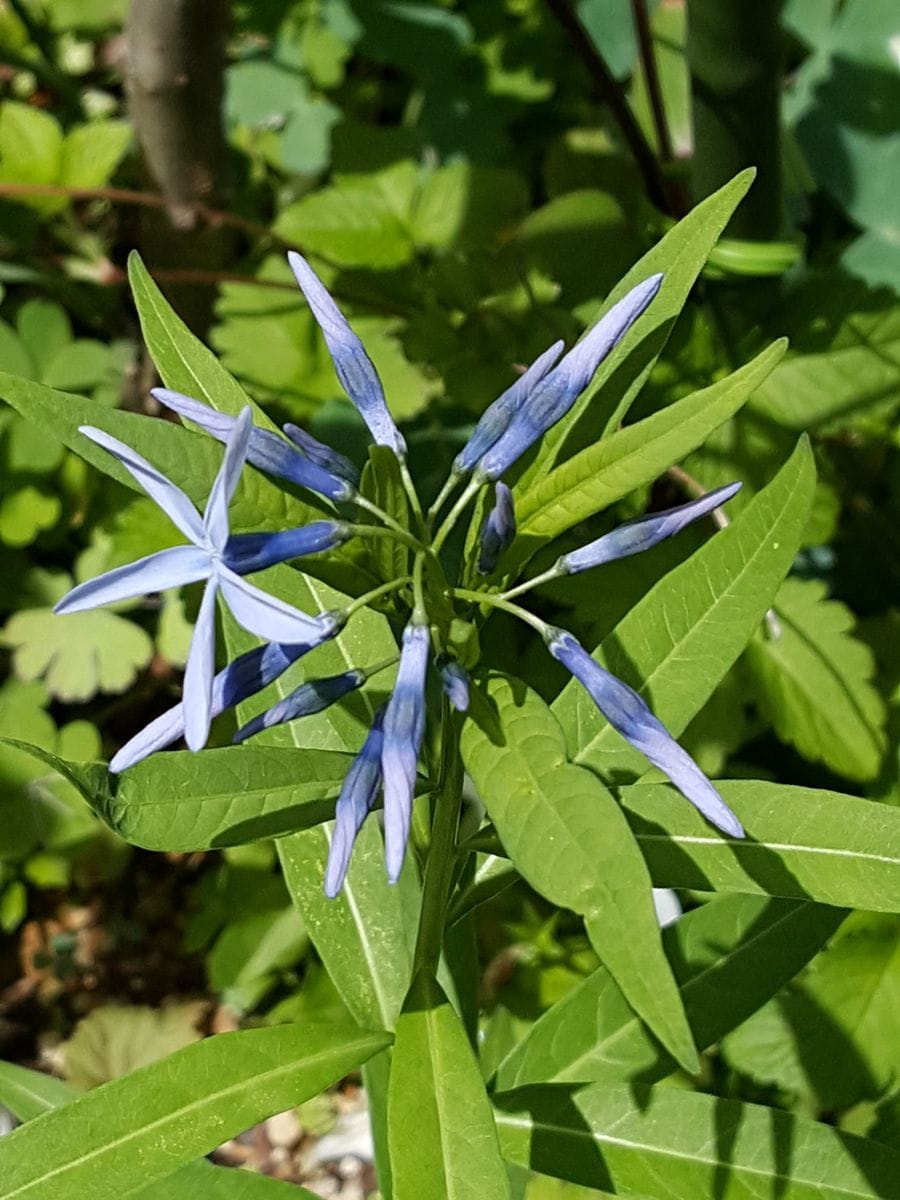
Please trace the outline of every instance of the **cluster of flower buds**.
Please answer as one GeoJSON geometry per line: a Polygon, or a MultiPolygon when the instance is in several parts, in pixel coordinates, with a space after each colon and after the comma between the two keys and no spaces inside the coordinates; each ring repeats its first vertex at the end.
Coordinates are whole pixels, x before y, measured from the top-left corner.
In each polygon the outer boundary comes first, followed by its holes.
{"type": "MultiPolygon", "coordinates": [[[[339,379],[377,444],[390,448],[398,458],[419,530],[409,532],[358,492],[358,473],[351,461],[292,424],[279,431],[254,427],[250,407],[230,416],[168,388],[153,389],[156,399],[225,444],[222,461],[202,516],[183,491],[128,446],[97,429],[83,426],[82,433],[114,456],[181,531],[189,544],[167,549],[77,586],[56,606],[59,613],[75,612],[195,582],[205,583],[185,672],[182,701],[145,727],[114,756],[109,768],[116,773],[183,737],[191,751],[205,747],[213,717],[269,686],[296,661],[333,637],[376,593],[360,597],[343,610],[307,615],[249,583],[244,576],[278,563],[329,551],[366,532],[400,538],[415,551],[415,573],[384,585],[410,606],[398,658],[305,683],[239,729],[233,739],[239,743],[270,727],[316,713],[364,684],[374,673],[398,664],[389,703],[375,714],[368,736],[348,772],[338,799],[325,885],[329,897],[340,891],[359,829],[383,792],[386,866],[390,881],[398,879],[405,857],[426,718],[426,679],[432,655],[449,703],[461,714],[469,708],[470,678],[429,613],[429,594],[422,581],[426,561],[436,563],[451,527],[479,488],[493,487],[493,501],[482,524],[476,567],[483,577],[495,574],[516,533],[513,492],[500,477],[571,408],[601,363],[655,298],[663,277],[651,276],[628,293],[564,356],[561,341],[548,348],[483,414],[428,514],[423,516],[406,467],[406,444],[389,413],[379,376],[362,344],[309,264],[294,252],[289,263],[324,336],[339,379]],[[335,515],[299,528],[262,533],[231,533],[227,510],[245,464],[310,490],[337,506],[363,508],[382,522],[375,530],[335,515]],[[215,673],[215,612],[217,596],[244,629],[267,640],[215,673]],[[435,534],[431,529],[445,501],[464,478],[468,483],[435,534]]],[[[511,600],[547,579],[579,572],[647,549],[726,502],[741,485],[732,484],[681,506],[634,520],[559,558],[550,570],[502,593],[446,586],[440,599],[467,613],[480,604],[489,603],[521,616],[542,633],[550,653],[580,681],[611,725],[669,779],[708,819],[733,837],[743,836],[741,826],[691,757],[673,740],[636,692],[601,667],[569,632],[548,626],[511,600]]]]}

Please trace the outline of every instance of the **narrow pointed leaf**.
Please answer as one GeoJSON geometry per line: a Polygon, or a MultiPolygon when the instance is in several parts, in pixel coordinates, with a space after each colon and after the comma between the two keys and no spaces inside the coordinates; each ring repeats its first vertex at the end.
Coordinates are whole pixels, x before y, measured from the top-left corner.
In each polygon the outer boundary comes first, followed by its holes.
{"type": "MultiPolygon", "coordinates": [[[[839,927],[846,910],[805,902],[736,895],[720,897],[690,912],[663,931],[662,939],[679,987],[696,1044],[701,1049],[708,1048],[749,1017],[793,977],[839,927]]],[[[633,1014],[608,972],[602,966],[547,1011],[499,1066],[495,1083],[499,1091],[537,1082],[655,1081],[671,1074],[676,1065],[633,1014]]]]}
{"type": "Polygon", "coordinates": [[[747,1200],[772,1197],[781,1200],[894,1200],[900,1175],[900,1155],[896,1150],[778,1110],[664,1086],[653,1088],[596,1084],[578,1089],[553,1084],[520,1089],[496,1098],[496,1115],[503,1153],[512,1162],[589,1187],[646,1200],[747,1200]]]}
{"type": "Polygon", "coordinates": [[[647,870],[619,804],[592,773],[566,761],[564,735],[543,700],[519,683],[497,675],[488,682],[487,691],[497,724],[488,732],[469,720],[464,727],[461,746],[466,767],[516,869],[532,886],[552,902],[583,914],[591,943],[634,1009],[675,1057],[689,1069],[696,1068],[696,1055],[679,993],[662,949],[647,870]]]}
{"type": "MultiPolygon", "coordinates": [[[[673,737],[677,738],[711,695],[762,620],[801,542],[812,497],[815,472],[808,443],[802,440],[789,461],[767,487],[757,495],[728,528],[718,533],[690,558],[665,576],[626,616],[594,654],[598,661],[639,693],[673,737]]],[[[553,711],[565,731],[571,758],[602,772],[646,772],[646,761],[612,728],[577,682],[572,680],[554,701],[553,711]]]]}
{"type": "Polygon", "coordinates": [[[416,980],[397,1023],[389,1095],[388,1123],[395,1200],[509,1200],[510,1192],[506,1170],[501,1158],[493,1116],[477,1061],[455,1010],[436,984],[422,978],[416,980]]]}
{"type": "Polygon", "coordinates": [[[94,1200],[115,1200],[203,1154],[261,1120],[312,1097],[387,1046],[391,1035],[364,1031],[352,1026],[317,1026],[265,1028],[214,1036],[95,1090],[59,1110],[42,1115],[0,1141],[0,1197],[4,1200],[68,1200],[75,1196],[90,1196],[94,1200]]]}

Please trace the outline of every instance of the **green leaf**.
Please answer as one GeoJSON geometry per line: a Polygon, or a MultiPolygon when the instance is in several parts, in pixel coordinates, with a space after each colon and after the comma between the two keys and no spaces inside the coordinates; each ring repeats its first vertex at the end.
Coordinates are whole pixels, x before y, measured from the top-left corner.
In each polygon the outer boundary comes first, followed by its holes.
{"type": "Polygon", "coordinates": [[[496,1117],[504,1157],[533,1169],[612,1193],[664,1200],[747,1200],[751,1197],[777,1196],[779,1200],[893,1200],[900,1171],[900,1155],[891,1149],[773,1109],[667,1087],[615,1086],[596,1084],[576,1090],[561,1084],[527,1088],[496,1098],[496,1117]]]}
{"type": "Polygon", "coordinates": [[[852,636],[853,614],[843,604],[826,598],[826,587],[821,582],[787,579],[779,591],[774,605],[779,627],[778,638],[758,631],[745,652],[758,701],[780,737],[792,743],[807,758],[825,762],[831,769],[853,780],[868,780],[877,776],[886,744],[884,730],[887,716],[884,702],[871,682],[876,667],[870,649],[852,636]]]}
{"type": "Polygon", "coordinates": [[[58,496],[46,492],[29,484],[4,496],[0,502],[0,539],[7,545],[17,547],[29,545],[43,532],[55,526],[62,512],[62,506],[58,496]]]}
{"type": "Polygon", "coordinates": [[[353,1026],[306,1026],[256,1029],[209,1038],[98,1089],[62,1108],[39,1117],[0,1141],[0,1196],[5,1200],[29,1196],[43,1200],[69,1200],[76,1195],[90,1195],[96,1200],[115,1200],[151,1180],[165,1176],[257,1122],[315,1095],[391,1043],[390,1035],[363,1031],[353,1026]]]}
{"type": "Polygon", "coordinates": [[[736,413],[784,355],[786,342],[780,340],[747,364],[723,379],[599,441],[567,460],[517,499],[517,515],[526,553],[643,485],[652,482],[670,466],[701,444],[711,432],[736,413]]]}
{"type": "Polygon", "coordinates": [[[98,692],[119,693],[128,689],[153,656],[153,644],[146,632],[133,622],[105,609],[61,616],[48,609],[26,609],[13,615],[0,634],[3,644],[12,648],[14,669],[18,677],[26,681],[43,678],[51,694],[69,703],[87,700],[98,692]]]}
{"type": "Polygon", "coordinates": [[[161,1009],[132,1005],[104,1004],[79,1021],[71,1038],[64,1045],[64,1074],[68,1083],[79,1091],[85,1091],[126,1075],[200,1040],[201,1036],[197,1026],[204,1016],[206,1004],[202,1001],[165,1004],[161,1009]]]}
{"type": "Polygon", "coordinates": [[[550,901],[583,915],[591,944],[636,1012],[687,1070],[696,1070],[696,1055],[677,988],[663,951],[646,868],[619,805],[593,773],[566,761],[564,734],[543,701],[519,682],[497,675],[488,681],[486,690],[492,725],[487,731],[471,720],[463,728],[461,747],[465,765],[512,862],[526,881],[550,901]]]}
{"type": "Polygon", "coordinates": [[[109,372],[112,364],[111,347],[101,342],[90,339],[77,339],[61,349],[46,365],[42,379],[45,384],[56,389],[80,392],[89,390],[101,383],[109,372]]]}
{"type": "MultiPolygon", "coordinates": [[[[42,299],[34,298],[26,301],[17,313],[16,326],[22,343],[26,346],[41,378],[46,367],[73,339],[71,324],[65,309],[57,303],[42,299]]],[[[22,371],[3,355],[4,367],[12,373],[31,375],[28,370],[22,371]]]]}
{"type": "Polygon", "coordinates": [[[221,998],[222,1003],[238,1013],[252,1012],[278,981],[280,973],[296,964],[310,943],[303,923],[293,906],[279,910],[251,913],[227,924],[207,956],[207,969],[210,986],[221,998]]]}
{"type": "MultiPolygon", "coordinates": [[[[369,461],[364,470],[360,487],[361,493],[405,527],[409,525],[409,509],[400,471],[399,461],[391,449],[384,446],[372,446],[369,452],[369,461]]],[[[379,569],[382,578],[387,581],[409,574],[409,548],[394,538],[368,538],[366,544],[379,569]]]]}
{"type": "Polygon", "coordinates": [[[545,437],[532,469],[524,476],[528,486],[567,457],[597,440],[602,429],[616,429],[648,376],[710,252],[752,182],[755,172],[749,168],[698,205],[632,267],[613,289],[601,309],[592,316],[592,324],[639,283],[655,272],[664,272],[664,281],[650,308],[599,368],[594,380],[564,420],[558,423],[545,437]]]}
{"type": "Polygon", "coordinates": [[[451,250],[477,249],[490,245],[502,229],[510,225],[528,210],[528,198],[521,174],[510,171],[456,160],[429,172],[421,187],[412,216],[412,234],[417,246],[445,253],[451,250]]]}
{"type": "Polygon", "coordinates": [[[67,187],[78,188],[100,187],[107,184],[131,143],[132,134],[131,125],[123,120],[98,120],[74,127],[67,135],[63,144],[60,182],[67,187]]]}
{"type": "MultiPolygon", "coordinates": [[[[98,469],[143,495],[135,481],[113,456],[78,433],[78,425],[89,424],[100,428],[135,448],[189,495],[193,502],[202,509],[221,461],[222,447],[210,437],[193,434],[169,421],[149,418],[140,414],[111,410],[103,403],[62,392],[0,372],[0,396],[49,436],[65,444],[98,469]]],[[[235,529],[250,531],[300,525],[321,516],[321,511],[301,502],[256,471],[244,472],[229,513],[235,529]]]]}
{"type": "MultiPolygon", "coordinates": [[[[763,617],[799,546],[812,496],[815,472],[808,442],[803,439],[788,462],[727,529],[717,533],[692,557],[665,576],[607,637],[596,654],[598,660],[642,695],[671,734],[677,737],[698,712],[733,663],[763,617]]],[[[572,759],[603,772],[646,772],[646,760],[608,724],[583,688],[573,679],[551,706],[566,734],[572,759]]]]}
{"type": "MultiPolygon", "coordinates": [[[[678,983],[696,1045],[704,1050],[744,1021],[788,982],[822,946],[844,919],[845,911],[816,904],[737,895],[720,897],[692,911],[664,930],[661,937],[678,983]]],[[[499,1066],[495,1083],[499,1091],[537,1082],[582,1082],[634,1080],[649,1084],[670,1074],[676,1065],[636,1019],[608,972],[601,967],[545,1013],[499,1066]]]]}
{"type": "Polygon", "coordinates": [[[900,1070],[900,1045],[896,1036],[896,1019],[900,1006],[900,920],[895,916],[852,915],[844,930],[814,962],[793,987],[750,1018],[723,1043],[723,1052],[729,1064],[752,1078],[802,1095],[818,1107],[827,1110],[848,1108],[864,1100],[877,1100],[890,1089],[900,1070]]]}
{"type": "MultiPolygon", "coordinates": [[[[314,1195],[305,1189],[246,1171],[216,1167],[205,1161],[187,1164],[165,1178],[129,1193],[133,1200],[194,1200],[199,1196],[204,1200],[315,1200],[314,1195]]],[[[46,1112],[70,1103],[78,1098],[79,1093],[63,1082],[45,1074],[8,1063],[0,1062],[0,1101],[22,1122],[30,1121],[46,1112]]]]}
{"type": "MultiPolygon", "coordinates": [[[[53,184],[59,181],[63,151],[63,135],[59,123],[54,116],[30,105],[15,101],[6,101],[0,105],[0,182],[8,183],[53,184]]],[[[15,202],[48,214],[63,209],[68,201],[63,197],[23,197],[17,197],[15,202]]]]}
{"type": "Polygon", "coordinates": [[[456,1012],[436,983],[418,976],[398,1021],[390,1081],[388,1120],[394,1198],[402,1200],[509,1200],[510,1192],[506,1171],[501,1159],[493,1117],[477,1061],[456,1012]]]}
{"type": "Polygon", "coordinates": [[[734,841],[721,835],[667,785],[639,785],[621,788],[620,799],[656,886],[774,895],[869,911],[900,913],[900,808],[833,792],[760,781],[717,781],[720,793],[745,826],[747,839],[734,841]]]}

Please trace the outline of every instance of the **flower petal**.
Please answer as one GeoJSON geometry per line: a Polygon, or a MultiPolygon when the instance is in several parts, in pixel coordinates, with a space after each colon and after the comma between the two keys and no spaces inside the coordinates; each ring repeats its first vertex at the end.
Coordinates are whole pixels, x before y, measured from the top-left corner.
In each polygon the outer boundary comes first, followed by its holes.
{"type": "Polygon", "coordinates": [[[79,426],[80,432],[113,455],[129,472],[137,482],[189,540],[201,545],[204,539],[203,523],[194,505],[183,491],[129,446],[101,430],[91,426],[79,426]]]}
{"type": "Polygon", "coordinates": [[[351,670],[341,674],[305,682],[269,709],[259,714],[237,730],[232,739],[234,743],[241,743],[257,733],[269,728],[322,711],[364,683],[367,677],[366,672],[359,670],[351,670]]]}
{"type": "Polygon", "coordinates": [[[327,861],[324,885],[325,896],[332,899],[336,897],[344,883],[353,847],[363,822],[374,805],[382,778],[381,755],[383,744],[383,725],[384,709],[377,712],[365,742],[346,775],[335,809],[335,823],[327,861]]]}
{"type": "Polygon", "coordinates": [[[388,877],[391,883],[396,882],[401,872],[408,839],[419,752],[425,727],[425,682],[430,638],[428,625],[409,623],[404,630],[400,662],[394,689],[385,713],[382,758],[384,785],[385,852],[388,877]]]}
{"type": "Polygon", "coordinates": [[[382,385],[376,370],[361,342],[308,262],[298,253],[290,251],[288,260],[297,281],[323,333],[339,380],[348,396],[357,408],[376,442],[390,447],[399,458],[406,456],[406,444],[387,408],[382,385]]]}
{"type": "Polygon", "coordinates": [[[247,406],[241,410],[230,435],[220,467],[209,495],[204,515],[204,527],[211,544],[220,552],[224,550],[230,531],[228,509],[245,462],[252,424],[252,410],[247,406]]]}
{"type": "Polygon", "coordinates": [[[305,526],[271,533],[252,533],[233,535],[227,541],[223,555],[225,564],[237,574],[244,575],[264,569],[269,566],[298,557],[328,551],[343,543],[351,533],[350,527],[344,523],[332,521],[317,521],[305,526]]]}
{"type": "Polygon", "coordinates": [[[181,586],[207,578],[212,567],[209,553],[193,545],[168,548],[112,570],[76,586],[54,606],[54,612],[61,614],[80,612],[139,596],[181,586]]]}
{"type": "Polygon", "coordinates": [[[250,632],[276,642],[293,643],[317,643],[329,636],[333,630],[326,620],[309,616],[270,595],[246,581],[225,566],[219,566],[217,576],[225,602],[239,624],[250,632]]]}
{"type": "Polygon", "coordinates": [[[200,751],[207,743],[211,719],[213,678],[215,667],[215,607],[218,588],[217,580],[214,575],[206,585],[194,631],[185,672],[182,701],[185,718],[185,739],[189,748],[194,751],[200,751]]]}
{"type": "Polygon", "coordinates": [[[498,481],[495,486],[495,500],[492,508],[486,517],[480,533],[480,551],[477,567],[478,573],[484,576],[492,574],[496,569],[502,555],[514,540],[517,528],[514,504],[512,492],[504,482],[498,481]]]}

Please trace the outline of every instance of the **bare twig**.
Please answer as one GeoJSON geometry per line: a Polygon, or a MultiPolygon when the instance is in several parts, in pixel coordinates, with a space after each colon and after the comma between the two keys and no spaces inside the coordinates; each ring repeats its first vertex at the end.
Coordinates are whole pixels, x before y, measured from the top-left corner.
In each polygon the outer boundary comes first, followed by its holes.
{"type": "Polygon", "coordinates": [[[663,163],[671,163],[674,157],[671,139],[663,101],[646,0],[631,0],[634,23],[642,69],[645,80],[658,143],[660,157],[663,163]]]}

